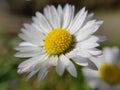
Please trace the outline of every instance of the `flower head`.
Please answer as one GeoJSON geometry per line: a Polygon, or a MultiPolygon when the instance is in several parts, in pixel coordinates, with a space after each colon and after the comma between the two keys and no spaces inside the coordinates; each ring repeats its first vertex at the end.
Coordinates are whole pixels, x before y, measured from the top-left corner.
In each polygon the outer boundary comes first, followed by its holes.
{"type": "Polygon", "coordinates": [[[36,12],[36,16],[32,18],[33,22],[30,24],[24,24],[24,28],[21,29],[22,33],[19,34],[19,37],[25,41],[21,42],[17,48],[16,49],[16,50],[20,51],[15,54],[16,57],[26,58],[30,58],[29,59],[21,63],[18,67],[19,68],[18,73],[22,73],[27,72],[29,73],[27,79],[31,78],[35,73],[39,72],[38,76],[38,80],[40,81],[44,79],[51,67],[55,66],[57,72],[60,76],[63,75],[65,68],[73,77],[77,77],[77,73],[73,63],[71,62],[73,61],[77,64],[83,66],[87,66],[93,69],[97,69],[97,68],[93,62],[89,60],[89,57],[97,56],[101,55],[101,51],[96,48],[96,47],[100,45],[98,43],[102,41],[103,41],[103,37],[93,35],[93,33],[97,31],[100,26],[103,22],[104,21],[100,21],[92,20],[93,14],[86,14],[88,13],[85,9],[85,7],[80,10],[76,15],[74,15],[75,9],[73,5],[66,4],[64,8],[60,7],[62,6],[60,4],[56,9],[53,5],[49,6],[49,5],[44,8],[43,13],[43,14],[39,12],[36,12]]]}
{"type": "Polygon", "coordinates": [[[98,64],[98,71],[94,71],[86,68],[83,68],[83,73],[88,83],[93,89],[97,88],[99,90],[120,90],[120,52],[119,48],[115,47],[109,48],[110,47],[105,47],[103,50],[103,56],[99,57],[96,61],[95,58],[92,58],[94,63],[96,63],[97,66],[98,64]]]}

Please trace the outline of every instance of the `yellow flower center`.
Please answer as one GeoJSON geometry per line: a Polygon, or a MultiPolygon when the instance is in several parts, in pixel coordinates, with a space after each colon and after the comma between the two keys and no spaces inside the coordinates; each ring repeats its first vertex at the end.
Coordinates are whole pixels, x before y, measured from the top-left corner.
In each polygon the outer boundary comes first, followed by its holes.
{"type": "Polygon", "coordinates": [[[48,34],[45,38],[44,45],[44,47],[46,51],[49,55],[55,55],[63,53],[67,50],[68,50],[72,42],[72,36],[71,35],[67,30],[63,29],[55,29],[53,30],[49,33],[48,34]]]}
{"type": "Polygon", "coordinates": [[[117,84],[120,83],[120,70],[117,66],[110,64],[104,64],[100,69],[99,71],[100,73],[101,78],[106,82],[113,85],[113,84],[117,84]]]}

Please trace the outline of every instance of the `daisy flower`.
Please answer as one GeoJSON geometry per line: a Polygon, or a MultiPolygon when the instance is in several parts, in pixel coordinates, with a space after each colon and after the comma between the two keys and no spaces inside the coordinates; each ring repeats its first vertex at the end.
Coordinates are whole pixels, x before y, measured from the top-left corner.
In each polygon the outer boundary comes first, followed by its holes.
{"type": "Polygon", "coordinates": [[[62,9],[62,5],[58,5],[56,9],[53,5],[49,5],[44,8],[43,13],[43,14],[39,12],[36,12],[36,17],[35,15],[32,19],[33,22],[30,24],[24,24],[24,27],[20,30],[23,32],[19,34],[19,37],[24,40],[24,41],[20,43],[16,49],[18,51],[20,51],[15,54],[16,57],[24,58],[28,58],[29,59],[21,63],[18,67],[19,68],[18,73],[22,73],[26,72],[29,73],[27,79],[31,78],[32,76],[38,72],[38,81],[40,81],[44,79],[50,69],[54,66],[56,67],[56,71],[60,76],[63,75],[65,68],[73,77],[77,77],[77,73],[73,63],[72,62],[72,61],[79,65],[83,66],[87,66],[93,69],[97,69],[93,62],[89,60],[89,57],[93,56],[97,56],[101,55],[101,51],[95,47],[99,46],[99,42],[103,41],[104,37],[98,36],[93,35],[98,29],[103,22],[104,21],[96,21],[95,19],[91,19],[93,18],[93,14],[88,14],[88,11],[85,10],[85,7],[80,10],[76,15],[74,15],[75,11],[75,7],[72,5],[66,4],[62,9]]]}
{"type": "Polygon", "coordinates": [[[98,67],[98,71],[91,70],[87,68],[83,68],[83,70],[82,70],[86,80],[91,88],[99,90],[120,90],[120,52],[119,48],[115,47],[109,48],[111,47],[105,47],[103,50],[103,55],[101,57],[97,58],[98,59],[92,58],[92,59],[96,64],[98,67]]]}

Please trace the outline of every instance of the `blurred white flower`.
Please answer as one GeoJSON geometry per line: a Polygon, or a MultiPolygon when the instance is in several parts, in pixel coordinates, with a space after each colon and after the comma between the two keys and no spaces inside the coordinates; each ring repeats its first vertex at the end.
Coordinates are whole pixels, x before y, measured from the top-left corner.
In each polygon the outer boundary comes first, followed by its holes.
{"type": "Polygon", "coordinates": [[[77,77],[77,73],[73,63],[71,62],[73,61],[77,64],[83,66],[87,66],[93,69],[97,69],[97,68],[93,62],[89,60],[89,57],[93,56],[97,56],[101,55],[101,51],[96,48],[96,47],[100,45],[98,43],[104,40],[104,37],[98,36],[93,35],[98,29],[103,22],[104,21],[100,21],[92,20],[93,14],[91,14],[87,15],[88,11],[85,10],[85,7],[83,8],[74,16],[75,9],[73,5],[69,5],[67,3],[63,9],[60,4],[56,9],[53,5],[49,5],[44,8],[43,14],[39,12],[36,12],[36,16],[32,18],[33,22],[30,24],[24,24],[24,28],[21,29],[22,33],[19,34],[19,37],[25,41],[21,42],[17,48],[16,49],[16,50],[20,51],[14,55],[17,57],[25,58],[29,58],[29,59],[21,63],[18,67],[19,68],[18,73],[22,73],[26,72],[29,73],[27,79],[31,78],[35,73],[39,72],[38,75],[38,81],[40,81],[44,79],[51,67],[56,66],[56,71],[60,76],[63,75],[65,68],[73,77],[77,77]]]}
{"type": "Polygon", "coordinates": [[[103,50],[103,56],[102,56],[98,58],[91,58],[96,65],[98,66],[98,71],[91,70],[87,68],[83,68],[82,70],[85,77],[85,79],[88,83],[90,87],[91,85],[91,88],[96,89],[97,87],[97,90],[120,90],[120,52],[119,48],[115,47],[109,48],[111,47],[105,47],[103,50]]]}

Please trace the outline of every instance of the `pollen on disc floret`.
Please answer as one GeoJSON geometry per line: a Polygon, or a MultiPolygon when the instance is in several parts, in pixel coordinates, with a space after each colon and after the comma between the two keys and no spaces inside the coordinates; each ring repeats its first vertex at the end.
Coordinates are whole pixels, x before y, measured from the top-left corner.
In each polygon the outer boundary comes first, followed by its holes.
{"type": "Polygon", "coordinates": [[[70,46],[72,42],[72,36],[71,35],[67,30],[63,29],[55,29],[53,30],[49,33],[48,34],[45,38],[44,45],[44,47],[47,53],[51,55],[54,55],[63,53],[70,48],[70,46]]]}

